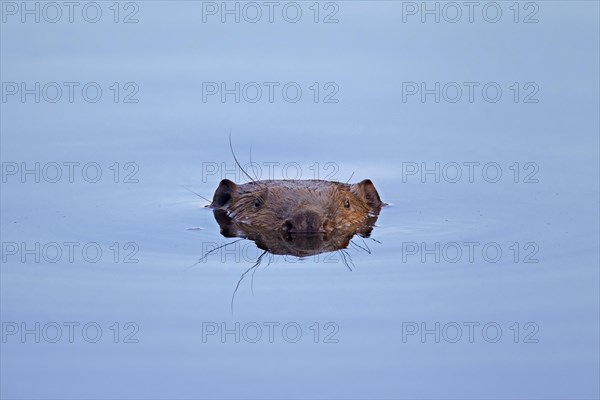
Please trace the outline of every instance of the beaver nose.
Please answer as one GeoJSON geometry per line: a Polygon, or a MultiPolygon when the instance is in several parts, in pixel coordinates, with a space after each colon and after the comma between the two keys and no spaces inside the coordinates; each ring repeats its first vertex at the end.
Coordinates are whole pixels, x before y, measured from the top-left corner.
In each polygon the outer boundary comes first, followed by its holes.
{"type": "Polygon", "coordinates": [[[325,232],[328,224],[325,218],[313,211],[308,210],[298,212],[284,222],[282,228],[285,232],[292,233],[314,233],[325,232]]]}

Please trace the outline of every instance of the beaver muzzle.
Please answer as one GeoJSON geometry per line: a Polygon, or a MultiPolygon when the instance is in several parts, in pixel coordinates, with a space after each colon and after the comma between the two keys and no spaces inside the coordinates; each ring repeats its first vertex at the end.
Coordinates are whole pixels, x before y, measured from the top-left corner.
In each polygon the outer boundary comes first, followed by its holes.
{"type": "Polygon", "coordinates": [[[308,234],[327,233],[330,231],[329,226],[330,224],[327,218],[325,218],[315,211],[309,210],[301,210],[292,215],[292,217],[285,220],[281,228],[284,233],[289,234],[308,234]]]}

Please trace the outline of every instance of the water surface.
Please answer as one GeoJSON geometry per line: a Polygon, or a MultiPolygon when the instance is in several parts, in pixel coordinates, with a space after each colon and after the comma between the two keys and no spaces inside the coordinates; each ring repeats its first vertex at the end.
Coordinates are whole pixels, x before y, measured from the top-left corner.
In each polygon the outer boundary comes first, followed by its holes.
{"type": "Polygon", "coordinates": [[[510,4],[502,3],[502,21],[420,23],[420,15],[403,17],[403,2],[336,2],[338,23],[314,23],[310,3],[300,3],[304,14],[300,22],[221,23],[217,15],[202,23],[202,2],[138,2],[137,24],[113,23],[110,3],[101,3],[105,17],[99,22],[21,23],[9,17],[2,25],[2,82],[98,82],[104,95],[98,103],[63,98],[55,103],[11,96],[2,105],[2,232],[1,307],[3,326],[1,396],[7,398],[598,398],[598,329],[598,4],[593,2],[538,2],[537,23],[514,23],[510,4]],[[239,242],[196,262],[211,248],[235,240],[222,237],[206,202],[183,187],[210,199],[222,177],[243,183],[249,179],[236,168],[228,143],[230,130],[239,163],[257,162],[264,178],[324,178],[346,182],[371,178],[385,203],[371,238],[350,247],[352,273],[335,253],[302,260],[276,255],[241,283],[232,316],[230,298],[239,279],[260,254],[251,242],[239,242]],[[252,102],[206,95],[206,82],[247,83],[297,83],[304,91],[295,104],[280,97],[252,102]],[[486,101],[478,90],[474,100],[449,101],[453,93],[406,97],[407,82],[448,83],[497,83],[504,91],[499,102],[486,101]],[[61,165],[62,178],[10,175],[10,167],[61,165]],[[114,102],[114,81],[124,96],[127,81],[137,84],[137,103],[114,102]],[[34,334],[6,333],[23,322],[28,330],[39,323],[40,344],[34,334]],[[97,163],[103,176],[93,184],[93,168],[80,175],[86,163],[97,163]],[[85,245],[102,248],[102,257],[80,253],[85,245]],[[48,243],[58,243],[64,252],[55,263],[48,243]],[[523,102],[534,82],[537,102],[523,102]],[[53,325],[62,326],[62,336],[52,344],[53,325]],[[71,183],[65,163],[78,163],[71,183]],[[103,333],[96,343],[88,343],[97,325],[103,333]],[[323,102],[334,83],[336,102],[323,102]],[[72,344],[65,323],[76,323],[72,344]],[[71,262],[65,243],[77,246],[71,262]],[[86,323],[94,324],[86,337],[80,331],[86,323]],[[314,82],[321,90],[315,103],[314,82]],[[515,100],[514,81],[521,90],[515,100]]]}

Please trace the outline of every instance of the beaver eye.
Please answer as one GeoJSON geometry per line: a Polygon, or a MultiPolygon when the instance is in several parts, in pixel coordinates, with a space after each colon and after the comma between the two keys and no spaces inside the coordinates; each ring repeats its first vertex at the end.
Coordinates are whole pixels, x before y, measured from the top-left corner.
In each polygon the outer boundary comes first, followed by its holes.
{"type": "Polygon", "coordinates": [[[346,199],[344,203],[344,207],[347,209],[351,208],[350,207],[350,203],[349,200],[346,199]]]}
{"type": "Polygon", "coordinates": [[[254,207],[256,208],[260,208],[262,206],[262,202],[260,198],[256,198],[254,203],[254,207]]]}

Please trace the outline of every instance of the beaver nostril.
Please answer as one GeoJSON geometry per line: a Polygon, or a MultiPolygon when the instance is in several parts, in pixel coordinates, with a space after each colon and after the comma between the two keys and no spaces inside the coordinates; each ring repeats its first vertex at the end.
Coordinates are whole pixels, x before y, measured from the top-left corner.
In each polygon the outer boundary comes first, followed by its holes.
{"type": "Polygon", "coordinates": [[[290,220],[286,220],[283,225],[283,229],[288,232],[289,232],[293,229],[293,225],[291,221],[290,220]]]}

